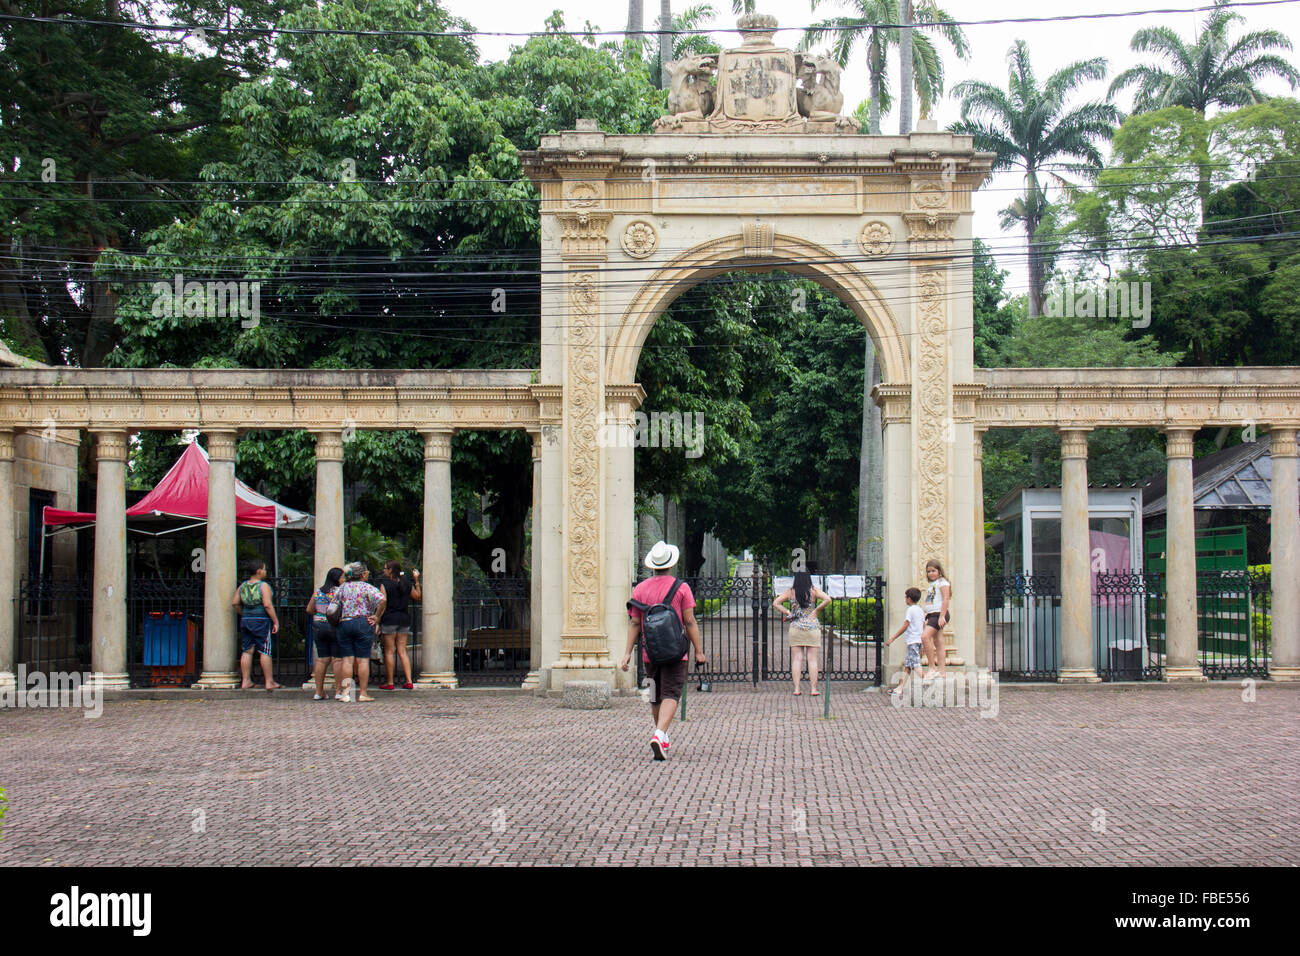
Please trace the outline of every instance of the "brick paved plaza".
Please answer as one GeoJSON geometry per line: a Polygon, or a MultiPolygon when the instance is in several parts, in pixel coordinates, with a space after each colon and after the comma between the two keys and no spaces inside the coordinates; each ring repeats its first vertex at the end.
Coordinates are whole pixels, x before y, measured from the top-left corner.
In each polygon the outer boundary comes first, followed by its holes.
{"type": "Polygon", "coordinates": [[[624,697],[604,711],[564,711],[557,700],[467,692],[389,693],[373,704],[316,703],[297,691],[109,701],[100,719],[84,719],[80,710],[0,710],[0,783],[9,793],[0,856],[4,864],[506,864],[990,864],[1293,865],[1300,861],[1299,686],[1260,685],[1254,703],[1234,683],[1192,687],[1002,687],[997,718],[981,718],[976,710],[893,709],[883,693],[835,693],[833,722],[820,721],[820,699],[791,697],[785,684],[725,688],[688,696],[688,723],[675,725],[669,761],[650,760],[646,706],[624,697]]]}

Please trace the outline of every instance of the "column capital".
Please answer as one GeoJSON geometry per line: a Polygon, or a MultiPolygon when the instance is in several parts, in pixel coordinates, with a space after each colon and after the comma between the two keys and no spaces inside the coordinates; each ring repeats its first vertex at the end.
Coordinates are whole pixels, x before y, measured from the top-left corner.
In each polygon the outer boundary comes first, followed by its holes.
{"type": "Polygon", "coordinates": [[[14,431],[11,429],[0,429],[0,461],[12,461],[14,457],[14,431]]]}
{"type": "Polygon", "coordinates": [[[1172,426],[1161,429],[1167,438],[1166,457],[1170,459],[1184,458],[1189,459],[1194,456],[1194,438],[1199,428],[1186,426],[1172,426]]]}
{"type": "Polygon", "coordinates": [[[1296,457],[1300,452],[1297,443],[1297,426],[1293,425],[1269,426],[1270,444],[1270,458],[1289,457],[1296,457]]]}
{"type": "Polygon", "coordinates": [[[342,461],[344,457],[344,451],[341,431],[314,431],[313,435],[315,439],[315,456],[317,461],[342,461]]]}
{"type": "Polygon", "coordinates": [[[233,430],[204,431],[208,441],[207,450],[210,461],[235,461],[237,445],[237,432],[233,430]]]}
{"type": "Polygon", "coordinates": [[[1088,455],[1087,439],[1091,429],[1081,428],[1060,428],[1059,432],[1061,440],[1061,454],[1062,460],[1069,459],[1086,459],[1088,455]]]}
{"type": "Polygon", "coordinates": [[[534,463],[540,462],[542,457],[542,438],[540,427],[535,429],[529,429],[528,432],[531,442],[531,456],[534,463]]]}
{"type": "Polygon", "coordinates": [[[96,461],[107,460],[125,461],[127,456],[129,437],[127,432],[119,430],[106,430],[104,431],[94,431],[96,461]]]}
{"type": "Polygon", "coordinates": [[[974,459],[978,462],[982,462],[984,429],[976,427],[973,432],[973,447],[974,459]]]}
{"type": "Polygon", "coordinates": [[[453,433],[452,429],[439,429],[421,432],[424,442],[424,461],[449,461],[451,456],[451,445],[453,433]]]}

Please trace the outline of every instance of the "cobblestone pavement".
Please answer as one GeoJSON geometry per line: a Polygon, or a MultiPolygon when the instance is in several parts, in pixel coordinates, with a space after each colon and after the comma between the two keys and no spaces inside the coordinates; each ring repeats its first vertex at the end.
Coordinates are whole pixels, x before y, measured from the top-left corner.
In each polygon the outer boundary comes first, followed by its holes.
{"type": "Polygon", "coordinates": [[[608,711],[575,712],[536,698],[396,691],[371,704],[316,703],[292,692],[109,702],[98,720],[73,710],[0,710],[0,782],[9,796],[0,852],[2,864],[504,864],[1081,864],[1300,864],[1300,720],[1300,686],[1260,685],[1252,703],[1233,682],[1196,687],[1002,688],[996,719],[973,710],[893,709],[882,693],[839,689],[833,696],[835,720],[820,721],[821,699],[790,696],[784,683],[689,694],[687,723],[674,725],[669,761],[651,761],[647,708],[636,699],[618,698],[608,711]]]}

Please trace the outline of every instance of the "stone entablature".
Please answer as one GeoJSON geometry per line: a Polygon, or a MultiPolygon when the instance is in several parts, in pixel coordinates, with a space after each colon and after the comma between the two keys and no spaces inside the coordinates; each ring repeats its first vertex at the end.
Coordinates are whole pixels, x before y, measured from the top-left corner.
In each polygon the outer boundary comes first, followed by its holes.
{"type": "MultiPolygon", "coordinates": [[[[542,424],[558,423],[559,388],[534,384],[536,370],[473,371],[371,370],[339,371],[305,370],[206,370],[0,369],[0,429],[40,430],[56,424],[59,438],[76,443],[77,429],[166,430],[187,428],[241,430],[255,428],[328,430],[349,427],[362,430],[421,428],[470,429],[503,428],[538,429],[542,424]]],[[[606,400],[617,405],[638,404],[640,399],[617,386],[606,388],[606,400]]]]}
{"type": "Polygon", "coordinates": [[[977,428],[1004,427],[1100,428],[1105,427],[1190,427],[1268,425],[1295,427],[1300,424],[1300,373],[1289,367],[1253,367],[1249,368],[1185,368],[975,369],[975,383],[965,388],[976,392],[975,423],[977,428]]]}

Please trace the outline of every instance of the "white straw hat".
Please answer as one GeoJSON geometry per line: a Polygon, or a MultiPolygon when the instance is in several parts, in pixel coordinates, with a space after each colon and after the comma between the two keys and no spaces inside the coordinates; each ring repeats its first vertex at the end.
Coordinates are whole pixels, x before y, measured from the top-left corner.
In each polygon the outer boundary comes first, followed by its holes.
{"type": "Polygon", "coordinates": [[[644,563],[646,567],[656,570],[663,570],[674,566],[679,558],[679,549],[660,540],[652,548],[645,558],[644,563]]]}

